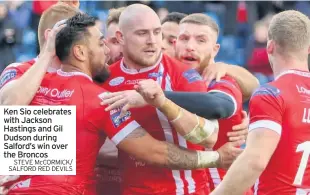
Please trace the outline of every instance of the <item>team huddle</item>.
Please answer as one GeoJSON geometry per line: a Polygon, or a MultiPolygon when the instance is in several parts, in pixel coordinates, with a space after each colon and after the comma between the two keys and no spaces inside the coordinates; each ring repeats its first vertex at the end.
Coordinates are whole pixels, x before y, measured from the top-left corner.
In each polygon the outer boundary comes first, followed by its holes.
{"type": "Polygon", "coordinates": [[[3,72],[0,79],[0,101],[2,105],[76,105],[76,176],[0,176],[0,193],[12,195],[67,195],[72,194],[97,195],[174,195],[267,195],[271,194],[296,195],[310,195],[310,142],[309,103],[310,73],[308,69],[308,56],[310,49],[310,23],[308,17],[297,11],[284,11],[274,16],[269,26],[267,52],[275,77],[273,82],[260,86],[255,77],[243,68],[214,61],[221,46],[217,43],[219,29],[215,21],[205,14],[189,14],[171,13],[162,22],[152,9],[142,4],[133,4],[128,7],[110,10],[107,22],[107,35],[102,34],[96,25],[95,18],[79,11],[79,1],[70,1],[66,3],[60,2],[52,6],[43,13],[38,29],[40,52],[38,57],[27,62],[10,64],[3,72]],[[64,96],[55,96],[49,93],[39,93],[41,88],[71,92],[64,96]],[[250,99],[249,116],[242,110],[242,103],[250,99]]]}

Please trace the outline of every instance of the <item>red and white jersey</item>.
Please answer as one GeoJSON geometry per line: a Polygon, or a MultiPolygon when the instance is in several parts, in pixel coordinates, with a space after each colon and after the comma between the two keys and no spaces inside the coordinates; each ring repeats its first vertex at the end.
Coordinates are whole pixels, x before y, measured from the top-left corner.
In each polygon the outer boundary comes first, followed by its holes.
{"type": "MultiPolygon", "coordinates": [[[[5,85],[11,81],[18,79],[37,61],[38,57],[28,61],[20,63],[13,63],[5,68],[1,74],[0,79],[0,89],[5,85]]],[[[56,69],[49,67],[47,70],[47,72],[55,72],[56,70],[56,69]]]]}
{"type": "Polygon", "coordinates": [[[21,77],[36,61],[36,58],[29,61],[20,63],[15,63],[5,68],[1,74],[0,79],[0,89],[5,85],[11,81],[15,80],[21,77]]]}
{"type": "Polygon", "coordinates": [[[273,82],[262,86],[254,93],[250,101],[250,123],[249,130],[252,131],[258,128],[265,128],[276,132],[281,136],[279,143],[268,165],[254,186],[255,194],[262,195],[273,195],[277,194],[286,195],[310,195],[310,73],[296,70],[288,70],[279,75],[273,82]]]}
{"type": "MultiPolygon", "coordinates": [[[[232,115],[226,119],[222,119],[218,120],[219,124],[219,128],[218,139],[213,149],[216,150],[222,146],[229,141],[229,136],[228,138],[227,133],[232,131],[232,126],[242,123],[242,93],[240,88],[237,82],[233,78],[229,76],[221,77],[221,80],[217,82],[214,80],[211,82],[208,88],[208,92],[212,92],[223,93],[230,97],[234,103],[234,111],[232,115]]],[[[206,169],[209,173],[209,177],[210,189],[213,190],[221,182],[223,178],[227,171],[223,169],[213,168],[206,169]]]]}
{"type": "Polygon", "coordinates": [[[123,117],[119,119],[120,110],[105,111],[105,106],[101,106],[102,96],[107,92],[95,83],[93,83],[91,78],[85,74],[77,72],[66,73],[59,70],[55,73],[46,74],[34,98],[30,105],[53,105],[57,106],[66,105],[76,105],[76,176],[32,176],[28,184],[22,185],[12,190],[11,194],[17,194],[26,190],[30,194],[34,194],[38,191],[53,195],[57,194],[61,195],[76,194],[80,194],[95,195],[95,175],[94,171],[98,152],[103,143],[102,142],[101,136],[108,136],[112,141],[116,145],[122,141],[127,135],[140,126],[137,122],[132,120],[130,111],[123,117]]]}
{"type": "MultiPolygon", "coordinates": [[[[125,154],[120,151],[119,156],[123,165],[123,194],[128,195],[136,194],[134,195],[163,194],[167,195],[184,194],[197,194],[201,195],[208,194],[207,179],[205,169],[193,170],[174,170],[163,168],[154,167],[138,161],[134,158],[125,154]]],[[[207,87],[198,72],[179,62],[173,59],[163,55],[157,63],[153,66],[138,70],[130,70],[126,68],[122,60],[110,66],[111,74],[110,79],[102,86],[106,89],[113,92],[132,89],[139,81],[147,79],[153,79],[159,83],[165,91],[180,91],[203,92],[207,92],[207,87]]],[[[173,143],[186,148],[198,150],[204,150],[201,146],[195,145],[188,142],[180,135],[176,132],[163,114],[157,109],[151,106],[140,108],[132,109],[132,114],[136,121],[156,139],[173,143]]]]}

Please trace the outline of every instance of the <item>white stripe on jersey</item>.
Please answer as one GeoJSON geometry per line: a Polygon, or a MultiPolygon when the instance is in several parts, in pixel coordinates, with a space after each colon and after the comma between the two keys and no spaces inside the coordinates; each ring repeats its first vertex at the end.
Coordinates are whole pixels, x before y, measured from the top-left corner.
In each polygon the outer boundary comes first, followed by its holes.
{"type": "Polygon", "coordinates": [[[257,195],[258,194],[259,180],[260,179],[257,179],[254,185],[254,195],[257,195]]]}
{"type": "Polygon", "coordinates": [[[111,142],[112,140],[114,144],[117,145],[125,138],[136,129],[141,126],[135,121],[133,121],[128,124],[116,134],[112,137],[111,142]]]}
{"type": "Polygon", "coordinates": [[[266,128],[272,130],[276,132],[280,135],[281,135],[282,130],[282,126],[280,124],[270,120],[260,120],[255,122],[254,122],[249,125],[249,131],[251,131],[258,128],[266,128]]]}
{"type": "Polygon", "coordinates": [[[214,186],[215,187],[216,187],[220,184],[221,180],[221,177],[220,176],[217,168],[209,168],[209,172],[213,182],[214,186]]]}
{"type": "MultiPolygon", "coordinates": [[[[157,109],[156,110],[157,114],[160,121],[161,127],[163,128],[166,141],[171,142],[169,143],[174,143],[172,128],[167,118],[157,109]]],[[[163,78],[165,70],[163,65],[161,62],[160,65],[158,75],[163,75],[159,77],[158,76],[157,81],[160,86],[162,86],[163,79],[164,81],[165,79],[165,83],[164,90],[169,91],[173,91],[171,85],[171,79],[169,75],[167,74],[165,78],[163,78]]],[[[180,175],[180,171],[178,170],[172,170],[172,174],[176,184],[176,195],[180,195],[184,194],[184,182],[181,177],[180,175]]],[[[186,181],[188,182],[188,192],[191,193],[195,192],[196,188],[195,182],[192,176],[192,171],[190,170],[185,170],[184,172],[186,181]]],[[[178,134],[178,139],[179,145],[185,148],[187,148],[187,144],[185,139],[181,136],[178,134]]]]}

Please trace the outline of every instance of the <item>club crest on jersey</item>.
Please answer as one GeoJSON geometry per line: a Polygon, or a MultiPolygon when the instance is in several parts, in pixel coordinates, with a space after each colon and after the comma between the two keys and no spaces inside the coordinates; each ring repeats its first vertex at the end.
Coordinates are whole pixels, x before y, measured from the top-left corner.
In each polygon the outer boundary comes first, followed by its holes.
{"type": "Polygon", "coordinates": [[[119,108],[117,109],[111,110],[110,112],[110,116],[113,124],[115,128],[117,128],[123,123],[129,119],[131,115],[131,112],[129,111],[127,111],[125,115],[123,117],[119,117],[120,113],[121,113],[121,109],[119,108]]]}
{"type": "Polygon", "coordinates": [[[148,78],[158,78],[163,76],[163,73],[161,72],[153,72],[148,74],[148,78]]]}
{"type": "Polygon", "coordinates": [[[256,90],[253,94],[252,97],[260,95],[268,95],[276,97],[280,94],[280,90],[277,88],[273,86],[266,84],[264,85],[263,85],[256,90]]]}
{"type": "Polygon", "coordinates": [[[16,77],[17,73],[18,72],[14,69],[12,69],[4,71],[1,77],[0,83],[0,87],[1,87],[7,82],[11,80],[16,77]]]}
{"type": "Polygon", "coordinates": [[[195,70],[193,69],[191,69],[186,71],[182,74],[185,79],[190,83],[192,83],[196,81],[201,81],[202,79],[201,75],[195,70]]]}
{"type": "Polygon", "coordinates": [[[123,77],[117,77],[109,81],[109,85],[111,86],[115,86],[119,85],[124,82],[125,78],[123,77]]]}

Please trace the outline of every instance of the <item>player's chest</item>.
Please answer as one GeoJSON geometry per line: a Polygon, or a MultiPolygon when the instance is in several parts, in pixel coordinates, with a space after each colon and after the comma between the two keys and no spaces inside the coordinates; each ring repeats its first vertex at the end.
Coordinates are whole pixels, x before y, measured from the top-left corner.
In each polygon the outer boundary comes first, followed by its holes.
{"type": "Polygon", "coordinates": [[[120,91],[125,90],[129,90],[134,89],[134,86],[139,84],[139,82],[148,79],[152,79],[156,81],[160,84],[161,84],[164,76],[164,74],[160,72],[156,71],[151,71],[153,72],[149,72],[137,74],[133,74],[116,75],[112,77],[106,82],[105,83],[103,87],[112,92],[120,91]]]}

